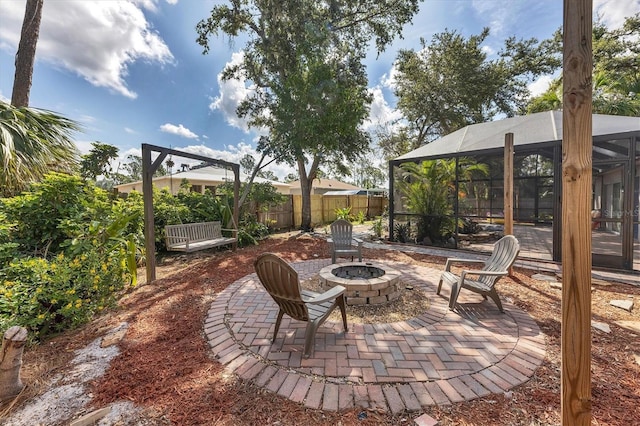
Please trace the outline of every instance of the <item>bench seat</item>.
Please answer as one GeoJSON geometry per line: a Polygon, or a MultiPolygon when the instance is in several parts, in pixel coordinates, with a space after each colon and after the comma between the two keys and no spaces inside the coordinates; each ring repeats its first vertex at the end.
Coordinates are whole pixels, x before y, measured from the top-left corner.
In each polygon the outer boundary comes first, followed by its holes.
{"type": "Polygon", "coordinates": [[[166,225],[165,230],[166,247],[168,251],[178,251],[189,252],[207,249],[231,244],[236,245],[237,241],[237,230],[227,229],[222,229],[221,224],[218,220],[213,222],[208,222],[173,225],[166,225]],[[236,236],[226,237],[222,235],[222,231],[228,231],[236,236]]]}

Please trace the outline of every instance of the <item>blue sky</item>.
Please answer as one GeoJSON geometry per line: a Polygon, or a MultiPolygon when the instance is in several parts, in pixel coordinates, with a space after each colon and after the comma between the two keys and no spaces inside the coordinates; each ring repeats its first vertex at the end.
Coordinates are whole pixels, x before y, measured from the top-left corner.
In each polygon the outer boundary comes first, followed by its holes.
{"type": "MultiPolygon", "coordinates": [[[[212,40],[210,54],[204,55],[196,40],[195,26],[199,20],[208,16],[213,5],[223,1],[205,0],[137,0],[131,1],[45,0],[29,106],[53,110],[81,123],[85,131],[75,135],[80,152],[87,153],[93,140],[117,146],[123,159],[129,154],[139,154],[141,143],[150,143],[237,162],[245,153],[253,153],[258,134],[235,116],[235,108],[246,92],[245,83],[238,81],[220,83],[219,76],[226,64],[239,59],[244,44],[241,38],[233,41],[223,36],[212,40]]],[[[505,38],[514,35],[519,38],[547,38],[562,25],[562,0],[425,0],[420,5],[420,12],[403,32],[404,39],[398,39],[378,57],[373,50],[366,61],[370,87],[376,97],[367,126],[371,129],[397,116],[392,88],[393,62],[400,48],[418,49],[421,36],[430,42],[432,36],[447,29],[455,30],[466,36],[479,33],[483,27],[490,27],[491,35],[483,47],[490,53],[500,50],[505,38]]],[[[10,99],[14,73],[14,59],[25,7],[25,0],[0,0],[0,97],[10,99]]],[[[626,17],[640,11],[640,0],[594,0],[594,11],[611,27],[618,27],[626,17]]],[[[292,170],[284,165],[275,165],[270,168],[281,178],[292,170]]],[[[544,90],[549,78],[544,78],[530,86],[535,93],[544,90]]]]}

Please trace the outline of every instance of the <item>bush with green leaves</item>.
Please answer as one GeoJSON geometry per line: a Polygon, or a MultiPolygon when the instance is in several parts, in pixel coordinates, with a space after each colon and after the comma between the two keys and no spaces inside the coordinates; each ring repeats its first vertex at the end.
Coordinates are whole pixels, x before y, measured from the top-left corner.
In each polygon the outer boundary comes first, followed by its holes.
{"type": "Polygon", "coordinates": [[[0,329],[4,330],[13,325],[19,325],[27,328],[31,337],[36,339],[72,328],[87,322],[97,313],[115,304],[118,295],[130,281],[131,277],[127,271],[124,249],[107,254],[98,246],[80,255],[68,257],[61,253],[50,260],[38,257],[27,257],[14,260],[0,270],[0,329]]]}
{"type": "Polygon", "coordinates": [[[1,199],[0,204],[0,210],[5,214],[8,221],[16,225],[12,233],[13,242],[19,243],[21,253],[37,255],[57,254],[60,246],[64,240],[74,236],[74,224],[79,224],[93,219],[107,216],[111,208],[111,203],[107,192],[85,181],[78,176],[56,173],[50,173],[39,183],[33,184],[30,190],[16,197],[1,199]]]}
{"type": "Polygon", "coordinates": [[[411,227],[410,223],[395,223],[393,231],[393,236],[394,240],[403,243],[407,243],[412,241],[412,236],[411,227]]]}
{"type": "Polygon", "coordinates": [[[379,217],[374,220],[372,225],[371,230],[376,238],[378,238],[378,239],[382,237],[383,227],[383,217],[379,217]]]}
{"type": "Polygon", "coordinates": [[[0,227],[0,330],[16,324],[27,327],[33,337],[38,338],[84,323],[97,312],[115,303],[120,292],[128,286],[136,284],[136,245],[141,233],[140,206],[132,202],[111,198],[109,193],[76,176],[52,173],[20,196],[0,200],[0,218],[8,221],[0,227]]]}
{"type": "Polygon", "coordinates": [[[352,220],[351,209],[351,207],[346,207],[344,208],[336,208],[335,211],[337,219],[342,219],[350,221],[352,220]]]}

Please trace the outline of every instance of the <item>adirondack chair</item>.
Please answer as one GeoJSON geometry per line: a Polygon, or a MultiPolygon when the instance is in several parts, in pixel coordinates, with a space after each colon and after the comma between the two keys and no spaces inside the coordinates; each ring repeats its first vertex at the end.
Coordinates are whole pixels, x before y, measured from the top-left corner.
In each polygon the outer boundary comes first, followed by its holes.
{"type": "Polygon", "coordinates": [[[279,308],[272,341],[275,341],[284,313],[296,320],[307,322],[305,337],[304,355],[307,359],[313,351],[315,336],[317,329],[327,318],[336,307],[340,307],[345,333],[347,329],[346,308],[344,294],[346,290],[343,286],[337,285],[322,294],[301,289],[297,272],[283,259],[273,253],[264,253],[259,255],[254,265],[260,281],[279,308]]]}
{"type": "Polygon", "coordinates": [[[357,255],[360,262],[362,262],[362,257],[361,250],[363,241],[360,239],[352,237],[353,225],[348,221],[344,219],[338,219],[330,225],[331,233],[331,238],[328,238],[328,242],[330,246],[330,250],[332,255],[332,263],[336,263],[336,257],[346,257],[351,256],[352,262],[355,255],[357,255]],[[351,245],[354,240],[357,244],[357,246],[351,245]]]}
{"type": "Polygon", "coordinates": [[[494,301],[501,312],[504,312],[500,299],[494,286],[501,277],[509,274],[509,270],[513,264],[520,251],[520,246],[518,241],[513,235],[506,235],[495,243],[492,254],[486,261],[478,260],[449,258],[446,262],[445,269],[440,278],[436,294],[440,294],[441,289],[443,282],[451,285],[451,290],[449,302],[449,309],[454,310],[461,289],[465,288],[482,295],[486,301],[488,295],[494,301]],[[450,269],[453,263],[484,263],[483,269],[464,269],[459,276],[451,272],[450,269]],[[469,276],[478,277],[475,279],[468,278],[469,276]]]}

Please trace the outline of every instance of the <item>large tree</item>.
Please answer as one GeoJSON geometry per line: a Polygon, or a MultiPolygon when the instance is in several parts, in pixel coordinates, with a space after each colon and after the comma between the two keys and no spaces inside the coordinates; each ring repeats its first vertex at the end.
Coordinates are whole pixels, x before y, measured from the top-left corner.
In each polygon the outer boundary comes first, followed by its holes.
{"type": "Polygon", "coordinates": [[[325,3],[312,0],[231,0],[228,4],[214,6],[210,16],[197,24],[198,42],[208,53],[210,37],[222,33],[232,37],[245,33],[248,37],[242,63],[225,69],[223,79],[244,79],[254,87],[253,93],[240,104],[237,114],[248,119],[250,125],[268,129],[270,135],[257,145],[258,151],[296,167],[300,177],[302,196],[302,229],[311,229],[310,191],[311,184],[321,164],[331,163],[338,164],[353,160],[360,153],[368,148],[369,138],[359,127],[367,116],[371,97],[367,89],[367,78],[362,61],[373,37],[379,52],[385,48],[417,11],[418,0],[365,0],[357,2],[334,0],[325,3]]]}
{"type": "Polygon", "coordinates": [[[416,148],[437,138],[471,124],[488,121],[500,114],[512,117],[524,106],[529,95],[527,83],[537,76],[553,72],[560,66],[560,60],[551,53],[552,43],[545,41],[540,43],[535,39],[517,40],[513,37],[506,40],[504,46],[495,59],[490,59],[481,45],[489,35],[489,29],[485,28],[480,34],[466,38],[457,32],[448,30],[434,35],[430,45],[421,38],[421,50],[400,50],[396,63],[397,70],[395,94],[398,98],[397,106],[408,122],[408,131],[412,142],[411,149],[416,148]]]}
{"type": "Polygon", "coordinates": [[[77,167],[77,149],[71,138],[72,134],[80,129],[77,123],[50,111],[24,107],[16,107],[0,101],[0,196],[8,197],[15,195],[28,188],[29,184],[39,181],[48,171],[74,171],[77,167]]]}
{"type": "MultiPolygon", "coordinates": [[[[626,18],[621,28],[609,29],[600,21],[594,22],[592,43],[593,57],[593,113],[630,116],[640,116],[640,13],[626,18]]],[[[546,92],[530,100],[526,110],[530,113],[562,108],[562,79],[560,75],[550,85],[546,92]]],[[[559,29],[551,40],[559,58],[562,54],[562,33],[559,29]]]]}
{"type": "Polygon", "coordinates": [[[119,149],[114,146],[96,141],[92,143],[92,148],[88,154],[82,155],[80,171],[82,177],[94,180],[101,175],[105,178],[110,178],[113,173],[111,162],[118,157],[119,149]]]}
{"type": "Polygon", "coordinates": [[[43,0],[27,0],[19,45],[15,57],[15,72],[11,103],[17,107],[25,107],[29,105],[29,100],[37,42],[39,37],[39,33],[43,4],[43,0]]]}

